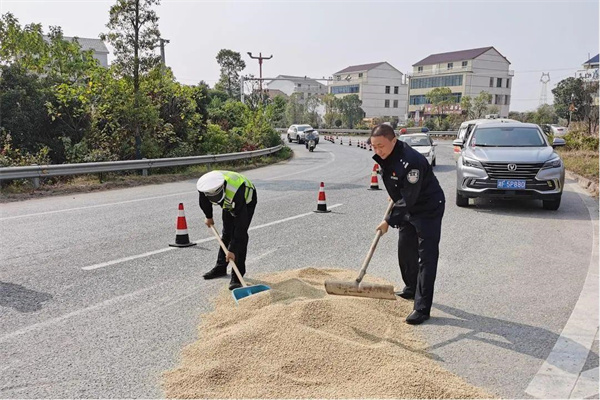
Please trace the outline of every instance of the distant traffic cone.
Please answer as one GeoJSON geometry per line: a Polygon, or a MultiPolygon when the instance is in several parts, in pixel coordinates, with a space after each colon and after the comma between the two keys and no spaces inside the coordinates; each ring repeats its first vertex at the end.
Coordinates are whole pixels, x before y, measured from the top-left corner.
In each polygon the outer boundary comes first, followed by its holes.
{"type": "Polygon", "coordinates": [[[343,145],[343,138],[340,138],[340,145],[343,145]]]}
{"type": "Polygon", "coordinates": [[[326,197],[324,189],[324,183],[322,182],[321,181],[320,185],[318,197],[317,210],[313,211],[319,213],[327,213],[331,210],[327,210],[326,201],[326,197]]]}
{"type": "Polygon", "coordinates": [[[351,138],[349,138],[349,146],[352,146],[351,138]]]}
{"type": "Polygon", "coordinates": [[[369,151],[372,151],[372,146],[369,142],[369,151]]]}
{"type": "Polygon", "coordinates": [[[188,233],[187,229],[187,225],[184,213],[184,208],[183,203],[179,203],[179,208],[177,221],[176,226],[176,239],[175,244],[169,244],[169,246],[174,247],[187,247],[196,245],[196,243],[190,242],[188,233]]]}
{"type": "Polygon", "coordinates": [[[378,165],[376,162],[373,167],[371,175],[371,179],[370,186],[368,190],[381,190],[379,187],[377,173],[378,169],[378,165]]]}

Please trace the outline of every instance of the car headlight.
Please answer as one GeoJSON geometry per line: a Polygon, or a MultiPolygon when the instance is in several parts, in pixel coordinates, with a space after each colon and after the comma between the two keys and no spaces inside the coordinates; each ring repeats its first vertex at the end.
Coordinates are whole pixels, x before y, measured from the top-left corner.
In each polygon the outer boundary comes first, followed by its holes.
{"type": "Polygon", "coordinates": [[[543,169],[545,169],[558,168],[562,166],[562,162],[559,156],[555,158],[553,158],[545,162],[542,168],[543,169]]]}
{"type": "Polygon", "coordinates": [[[475,160],[464,157],[463,156],[462,161],[463,165],[469,167],[477,168],[479,169],[483,169],[483,168],[480,162],[475,160]]]}

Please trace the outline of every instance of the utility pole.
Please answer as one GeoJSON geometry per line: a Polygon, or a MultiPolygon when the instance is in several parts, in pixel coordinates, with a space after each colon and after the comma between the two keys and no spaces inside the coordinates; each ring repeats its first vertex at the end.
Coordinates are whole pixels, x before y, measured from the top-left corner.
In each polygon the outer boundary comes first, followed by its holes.
{"type": "Polygon", "coordinates": [[[267,60],[272,58],[273,57],[272,55],[268,57],[262,57],[262,52],[261,54],[260,52],[258,57],[253,56],[251,52],[247,52],[248,55],[253,59],[258,59],[259,61],[259,75],[260,81],[259,79],[260,85],[260,89],[261,95],[262,97],[262,64],[263,60],[267,60]]]}
{"type": "Polygon", "coordinates": [[[170,40],[160,38],[160,46],[161,58],[163,66],[167,65],[166,64],[165,57],[165,44],[171,43],[170,42],[170,40]]]}

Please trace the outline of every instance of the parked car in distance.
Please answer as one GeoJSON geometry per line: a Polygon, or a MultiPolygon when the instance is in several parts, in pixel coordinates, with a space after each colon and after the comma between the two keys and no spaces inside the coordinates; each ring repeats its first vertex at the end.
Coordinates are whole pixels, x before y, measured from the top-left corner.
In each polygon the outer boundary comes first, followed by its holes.
{"type": "Polygon", "coordinates": [[[436,166],[436,160],[435,147],[437,145],[431,138],[427,133],[417,133],[413,134],[406,134],[398,136],[398,140],[403,141],[423,155],[427,159],[431,166],[436,166]]]}
{"type": "Polygon", "coordinates": [[[557,137],[561,137],[565,135],[568,131],[568,128],[560,126],[557,124],[542,124],[541,127],[544,133],[557,137]]]}
{"type": "Polygon", "coordinates": [[[316,136],[315,142],[318,144],[319,140],[319,135],[318,131],[313,128],[312,126],[304,124],[295,124],[290,126],[287,132],[287,138],[288,142],[295,141],[300,144],[304,143],[305,139],[305,130],[314,130],[313,132],[316,136]]]}
{"type": "Polygon", "coordinates": [[[560,156],[554,151],[555,147],[566,145],[564,139],[556,138],[550,144],[548,138],[537,124],[514,122],[516,123],[489,123],[476,125],[466,140],[460,139],[454,140],[453,145],[461,148],[456,170],[457,177],[456,196],[456,204],[460,207],[469,206],[469,198],[488,197],[513,198],[529,198],[542,200],[544,209],[555,210],[559,208],[564,184],[565,168],[560,156]]]}
{"type": "MultiPolygon", "coordinates": [[[[467,138],[472,132],[474,127],[479,124],[490,123],[517,123],[520,122],[512,119],[504,118],[496,118],[496,115],[492,114],[487,116],[487,118],[469,120],[462,123],[459,128],[456,139],[460,139],[466,142],[467,138]]],[[[461,148],[455,145],[453,149],[454,154],[454,158],[455,162],[458,161],[459,155],[460,157],[461,148]]]]}

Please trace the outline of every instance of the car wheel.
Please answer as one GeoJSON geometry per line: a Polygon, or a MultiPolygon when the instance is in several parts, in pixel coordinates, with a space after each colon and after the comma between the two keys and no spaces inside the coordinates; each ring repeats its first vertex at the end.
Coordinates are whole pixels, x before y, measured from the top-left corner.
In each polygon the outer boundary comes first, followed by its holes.
{"type": "Polygon", "coordinates": [[[296,139],[298,144],[302,144],[304,142],[302,141],[301,141],[299,136],[297,136],[296,139]]]}
{"type": "Polygon", "coordinates": [[[468,207],[469,205],[469,198],[464,196],[460,195],[458,191],[456,193],[456,205],[460,207],[468,207]]]}
{"type": "Polygon", "coordinates": [[[292,140],[289,134],[287,136],[288,143],[291,143],[292,141],[292,140]]]}
{"type": "Polygon", "coordinates": [[[546,210],[554,210],[552,211],[558,210],[559,207],[561,202],[561,198],[559,197],[558,199],[552,200],[543,200],[543,208],[546,210]]]}

